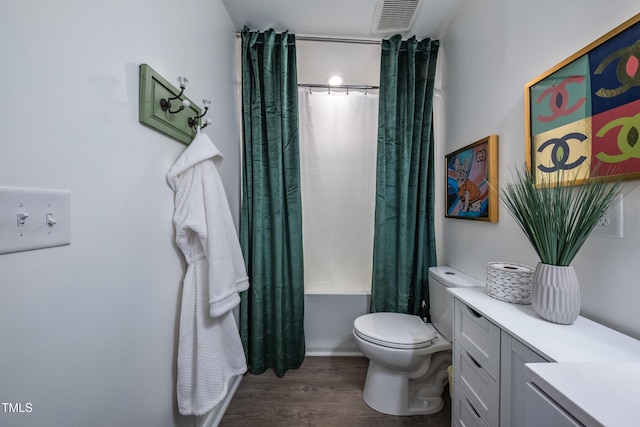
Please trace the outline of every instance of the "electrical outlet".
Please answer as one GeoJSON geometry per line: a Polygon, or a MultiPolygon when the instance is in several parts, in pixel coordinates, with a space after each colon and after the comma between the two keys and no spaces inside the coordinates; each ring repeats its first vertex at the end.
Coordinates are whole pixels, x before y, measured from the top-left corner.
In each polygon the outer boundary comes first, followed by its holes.
{"type": "Polygon", "coordinates": [[[623,238],[623,201],[621,196],[620,201],[603,213],[593,230],[592,234],[600,236],[619,238],[623,238]]]}

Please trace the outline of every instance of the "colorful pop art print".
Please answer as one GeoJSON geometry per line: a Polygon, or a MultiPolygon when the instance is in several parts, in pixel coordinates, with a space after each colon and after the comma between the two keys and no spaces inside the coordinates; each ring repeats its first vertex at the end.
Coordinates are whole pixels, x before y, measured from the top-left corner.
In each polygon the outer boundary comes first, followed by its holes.
{"type": "Polygon", "coordinates": [[[497,192],[498,168],[498,135],[491,135],[445,156],[446,183],[445,202],[445,216],[451,218],[467,219],[494,222],[498,222],[498,196],[497,192]]]}
{"type": "Polygon", "coordinates": [[[538,184],[543,181],[579,184],[596,176],[612,179],[640,178],[640,13],[529,83],[525,87],[525,130],[527,165],[538,184]]]}

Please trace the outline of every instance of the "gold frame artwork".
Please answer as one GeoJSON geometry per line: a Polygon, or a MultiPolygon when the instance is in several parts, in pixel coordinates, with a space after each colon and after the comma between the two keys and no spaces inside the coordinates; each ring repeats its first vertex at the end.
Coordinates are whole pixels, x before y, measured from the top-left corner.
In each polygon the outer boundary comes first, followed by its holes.
{"type": "Polygon", "coordinates": [[[564,185],[581,184],[592,178],[619,179],[640,178],[640,13],[633,17],[550,69],[524,86],[525,120],[525,146],[526,164],[536,182],[540,184],[544,181],[564,185]]]}
{"type": "Polygon", "coordinates": [[[490,135],[445,156],[445,217],[493,222],[498,222],[498,135],[490,135]]]}

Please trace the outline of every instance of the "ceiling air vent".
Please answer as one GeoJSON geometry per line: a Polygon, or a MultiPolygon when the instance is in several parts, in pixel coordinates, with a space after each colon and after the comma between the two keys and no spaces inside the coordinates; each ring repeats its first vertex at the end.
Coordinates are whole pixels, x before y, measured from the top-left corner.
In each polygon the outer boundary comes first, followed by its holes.
{"type": "Polygon", "coordinates": [[[373,31],[379,33],[396,31],[400,32],[409,30],[414,19],[420,0],[378,0],[375,13],[373,31]]]}

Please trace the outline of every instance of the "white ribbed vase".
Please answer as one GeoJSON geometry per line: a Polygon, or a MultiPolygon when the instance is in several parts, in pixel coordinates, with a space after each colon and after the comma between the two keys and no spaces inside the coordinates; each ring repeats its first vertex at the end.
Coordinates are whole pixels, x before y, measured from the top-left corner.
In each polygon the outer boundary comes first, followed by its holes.
{"type": "Polygon", "coordinates": [[[578,280],[573,266],[557,266],[546,264],[540,262],[536,267],[532,281],[532,305],[535,312],[544,319],[551,322],[561,324],[571,324],[576,320],[579,315],[580,309],[580,292],[578,280]]]}

